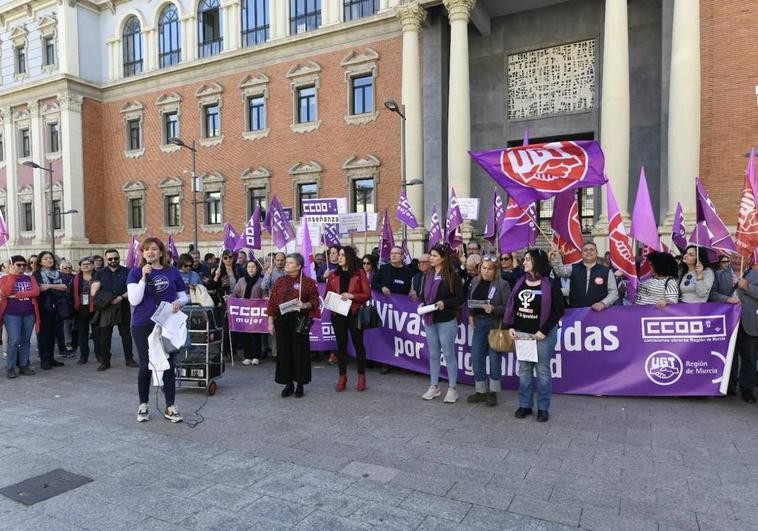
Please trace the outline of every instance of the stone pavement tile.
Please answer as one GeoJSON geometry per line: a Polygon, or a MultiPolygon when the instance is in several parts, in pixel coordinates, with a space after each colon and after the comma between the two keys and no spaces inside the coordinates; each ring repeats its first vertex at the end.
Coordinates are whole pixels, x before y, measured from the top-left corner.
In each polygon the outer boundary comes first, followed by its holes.
{"type": "MultiPolygon", "coordinates": [[[[656,489],[656,500],[659,505],[675,507],[680,509],[689,510],[705,515],[710,515],[730,519],[734,519],[735,515],[730,504],[718,499],[707,496],[704,492],[693,494],[682,492],[677,489],[669,490],[664,490],[656,489]]],[[[758,508],[755,513],[758,514],[758,508]]]]}
{"type": "Polygon", "coordinates": [[[116,468],[110,471],[108,475],[119,479],[123,484],[133,486],[147,486],[156,482],[160,476],[157,469],[153,466],[145,464],[138,463],[121,468],[116,468]]]}
{"type": "Polygon", "coordinates": [[[209,478],[199,478],[180,473],[172,473],[167,475],[161,475],[160,479],[151,485],[151,489],[173,495],[179,497],[190,497],[212,486],[217,484],[209,478]]]}
{"type": "Polygon", "coordinates": [[[350,515],[351,518],[362,522],[374,527],[389,527],[397,529],[415,529],[425,518],[427,514],[416,511],[400,507],[393,507],[378,503],[367,503],[350,515]]]}
{"type": "Polygon", "coordinates": [[[35,508],[27,507],[22,504],[1,496],[0,497],[0,529],[19,529],[20,523],[31,518],[42,511],[35,510],[35,508]]]}
{"type": "MultiPolygon", "coordinates": [[[[346,495],[338,490],[330,488],[330,482],[320,482],[313,478],[306,476],[295,478],[273,476],[253,486],[252,489],[257,493],[275,497],[327,511],[346,517],[363,504],[365,500],[346,495]]],[[[353,480],[346,484],[352,484],[353,480]]]]}
{"type": "Polygon", "coordinates": [[[514,497],[508,511],[515,513],[533,517],[575,527],[579,525],[581,511],[580,507],[575,504],[539,500],[532,498],[518,495],[514,497]]]}
{"type": "Polygon", "coordinates": [[[515,494],[513,490],[506,490],[485,484],[466,481],[459,481],[447,492],[446,497],[455,500],[502,510],[507,510],[515,494]]]}
{"type": "Polygon", "coordinates": [[[686,491],[688,487],[686,478],[679,476],[666,475],[649,472],[640,472],[633,470],[623,469],[622,482],[628,485],[641,487],[646,486],[650,488],[678,488],[686,491]]]}
{"type": "Polygon", "coordinates": [[[245,531],[251,527],[252,523],[247,519],[241,516],[236,513],[210,506],[206,506],[199,513],[192,515],[180,522],[180,526],[190,529],[220,531],[245,531]]]}
{"type": "Polygon", "coordinates": [[[352,461],[339,472],[352,477],[361,478],[369,478],[374,481],[386,483],[396,476],[399,471],[395,468],[385,467],[357,461],[352,461]]]}
{"type": "Polygon", "coordinates": [[[548,469],[559,470],[563,464],[563,460],[561,459],[550,457],[543,457],[535,453],[517,452],[512,450],[503,461],[504,464],[509,465],[516,465],[533,467],[537,466],[548,469]]]}
{"type": "Polygon", "coordinates": [[[370,453],[370,449],[342,443],[329,438],[308,437],[294,447],[306,451],[315,452],[324,455],[341,458],[347,458],[355,460],[360,460],[370,453]]]}
{"type": "Polygon", "coordinates": [[[294,526],[305,518],[314,511],[313,507],[280,499],[267,496],[263,496],[237,513],[241,517],[254,521],[269,522],[285,526],[294,526]]]}
{"type": "Polygon", "coordinates": [[[622,469],[617,467],[592,463],[588,463],[572,461],[564,461],[560,468],[560,472],[568,472],[582,476],[595,477],[611,480],[619,480],[622,476],[622,469]]]}
{"type": "Polygon", "coordinates": [[[554,502],[578,505],[584,508],[588,507],[599,508],[611,512],[618,513],[620,509],[620,497],[607,491],[596,489],[580,487],[576,487],[556,486],[553,490],[549,501],[554,502]]]}
{"type": "Polygon", "coordinates": [[[222,467],[214,470],[207,475],[204,479],[221,484],[243,488],[248,487],[263,480],[269,476],[266,474],[260,474],[254,473],[252,468],[236,466],[231,467],[222,467]]]}
{"type": "Polygon", "coordinates": [[[657,504],[658,503],[642,503],[622,498],[621,501],[621,516],[629,518],[640,518],[658,521],[660,525],[667,525],[684,529],[693,530],[697,530],[698,526],[695,512],[657,504]]]}
{"type": "Polygon", "coordinates": [[[469,524],[464,524],[428,515],[424,520],[416,529],[416,531],[465,531],[478,530],[483,528],[469,524]]]}
{"type": "Polygon", "coordinates": [[[24,521],[18,529],[23,529],[23,531],[48,531],[75,530],[86,529],[84,528],[64,521],[49,515],[43,514],[24,521]]]}
{"type": "Polygon", "coordinates": [[[464,519],[462,524],[478,529],[505,530],[534,531],[566,531],[572,528],[560,524],[526,516],[479,506],[473,506],[464,519]]]}
{"type": "Polygon", "coordinates": [[[185,530],[188,528],[150,517],[146,517],[137,527],[133,528],[142,531],[176,531],[185,530]]]}
{"type": "MultiPolygon", "coordinates": [[[[472,468],[465,466],[460,466],[449,464],[442,464],[434,470],[434,475],[439,477],[457,480],[463,480],[487,482],[492,479],[493,473],[489,471],[493,466],[499,464],[499,462],[493,462],[488,465],[482,465],[481,468],[472,468]]],[[[467,461],[466,465],[472,464],[467,461]]]]}
{"type": "Polygon", "coordinates": [[[456,480],[450,479],[439,478],[431,474],[409,473],[402,471],[392,479],[388,484],[404,487],[410,489],[440,496],[444,496],[454,484],[456,480]]]}
{"type": "Polygon", "coordinates": [[[622,517],[616,512],[610,512],[605,510],[592,507],[584,507],[582,511],[580,523],[580,528],[595,531],[658,531],[658,525],[657,521],[638,517],[622,517]]]}
{"type": "Polygon", "coordinates": [[[214,485],[194,495],[186,501],[190,503],[194,502],[200,505],[207,504],[211,504],[224,509],[232,511],[237,511],[247,506],[256,500],[260,498],[261,494],[244,489],[222,485],[214,485]]]}
{"type": "Polygon", "coordinates": [[[697,512],[697,520],[699,528],[699,531],[743,531],[749,527],[744,522],[737,520],[710,515],[704,515],[697,512]]]}
{"type": "Polygon", "coordinates": [[[342,492],[347,496],[352,496],[388,506],[398,506],[412,491],[409,489],[393,485],[380,483],[367,479],[359,479],[342,492]]]}
{"type": "Polygon", "coordinates": [[[742,498],[736,497],[730,502],[736,518],[748,525],[758,526],[758,506],[752,503],[745,503],[742,498]]]}
{"type": "Polygon", "coordinates": [[[219,468],[224,467],[235,467],[248,468],[255,465],[263,459],[247,452],[242,452],[232,449],[228,449],[211,456],[207,457],[208,464],[219,468]]]}
{"type": "Polygon", "coordinates": [[[451,520],[461,522],[472,506],[472,504],[421,492],[412,492],[400,505],[400,507],[426,514],[437,516],[451,520]]]}
{"type": "Polygon", "coordinates": [[[204,506],[188,499],[155,492],[150,494],[143,494],[137,498],[127,499],[124,504],[128,508],[148,516],[153,517],[171,523],[177,524],[183,520],[203,510],[204,506]]]}
{"type": "Polygon", "coordinates": [[[531,479],[516,479],[506,476],[500,476],[496,475],[487,485],[487,489],[493,489],[504,492],[514,494],[520,494],[547,501],[555,485],[531,479]]]}
{"type": "Polygon", "coordinates": [[[303,531],[322,531],[326,530],[333,531],[342,531],[365,530],[373,529],[373,527],[355,519],[336,516],[319,511],[316,511],[307,517],[294,528],[303,531]]]}
{"type": "Polygon", "coordinates": [[[128,530],[132,529],[144,519],[144,515],[126,508],[116,503],[111,503],[90,496],[85,492],[78,489],[73,490],[39,503],[35,507],[51,516],[88,529],[121,529],[128,530]]]}

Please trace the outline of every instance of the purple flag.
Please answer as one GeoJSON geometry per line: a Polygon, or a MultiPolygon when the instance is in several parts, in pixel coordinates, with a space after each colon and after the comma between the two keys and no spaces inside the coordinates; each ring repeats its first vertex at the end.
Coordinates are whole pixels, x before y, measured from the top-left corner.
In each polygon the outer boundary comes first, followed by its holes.
{"type": "Polygon", "coordinates": [[[138,266],[140,262],[141,249],[141,245],[137,237],[133,235],[131,243],[127,254],[126,263],[126,267],[131,269],[138,266]]]}
{"type": "Polygon", "coordinates": [[[382,261],[389,262],[391,250],[395,246],[394,237],[387,213],[387,209],[385,209],[380,241],[380,257],[382,261]]]}
{"type": "Polygon", "coordinates": [[[305,260],[304,275],[314,280],[316,279],[315,266],[315,261],[312,250],[312,244],[308,227],[307,216],[303,216],[302,220],[303,226],[303,231],[301,245],[301,253],[305,260]]]}
{"type": "Polygon", "coordinates": [[[441,227],[439,213],[438,215],[436,204],[433,208],[433,213],[430,221],[429,236],[429,249],[430,249],[443,239],[443,236],[441,227]]]}
{"type": "Polygon", "coordinates": [[[516,204],[512,197],[509,199],[508,204],[499,233],[499,244],[500,252],[509,252],[533,247],[536,241],[537,229],[535,222],[536,214],[536,209],[534,204],[523,207],[516,204]]]}
{"type": "Polygon", "coordinates": [[[170,234],[168,238],[167,245],[167,249],[171,256],[173,260],[173,261],[177,261],[179,256],[179,254],[175,244],[174,239],[172,234],[170,234]]]}
{"type": "Polygon", "coordinates": [[[608,182],[604,175],[604,156],[597,141],[562,141],[469,153],[487,173],[512,196],[518,205],[524,206],[536,201],[547,199],[563,191],[602,185],[608,182]]]}
{"type": "Polygon", "coordinates": [[[705,249],[710,262],[714,263],[718,261],[718,253],[714,250],[715,248],[712,243],[713,235],[704,221],[696,224],[689,238],[689,244],[693,244],[697,246],[706,248],[705,249]]]}
{"type": "Polygon", "coordinates": [[[0,246],[7,244],[9,240],[9,231],[5,219],[0,211],[0,246]]]}
{"type": "Polygon", "coordinates": [[[274,244],[277,249],[282,249],[291,241],[296,240],[296,233],[294,228],[287,218],[279,201],[274,197],[269,209],[270,214],[270,230],[274,244]]]}
{"type": "Polygon", "coordinates": [[[223,243],[224,249],[233,250],[235,247],[240,236],[238,232],[235,230],[231,224],[227,222],[224,229],[224,238],[223,243]]]}
{"type": "Polygon", "coordinates": [[[260,218],[260,208],[256,207],[255,211],[247,223],[244,233],[239,237],[233,250],[236,252],[245,248],[250,249],[262,249],[260,218]]]}
{"type": "Polygon", "coordinates": [[[674,218],[674,223],[672,229],[672,241],[680,252],[683,254],[687,246],[687,238],[686,229],[684,223],[684,219],[683,210],[680,202],[677,202],[677,205],[674,218]]]}
{"type": "Polygon", "coordinates": [[[497,238],[498,229],[502,223],[505,215],[505,212],[502,200],[496,189],[493,194],[493,201],[488,216],[484,232],[484,238],[492,244],[494,245],[497,238]]]}
{"type": "Polygon", "coordinates": [[[322,241],[324,245],[328,247],[335,246],[340,247],[341,243],[339,237],[339,226],[336,222],[331,224],[324,224],[322,230],[322,241]]]}
{"type": "Polygon", "coordinates": [[[404,238],[402,241],[401,248],[403,252],[403,264],[408,265],[412,262],[412,258],[407,245],[407,242],[404,238]]]}
{"type": "Polygon", "coordinates": [[[413,230],[418,228],[418,223],[410,204],[404,192],[400,196],[396,211],[396,218],[413,230]]]}
{"type": "Polygon", "coordinates": [[[725,253],[732,253],[736,252],[736,247],[727,228],[717,213],[715,207],[711,201],[708,194],[699,178],[696,178],[697,198],[697,223],[705,222],[711,235],[711,243],[710,247],[725,253]]]}
{"type": "Polygon", "coordinates": [[[661,251],[660,239],[647,184],[644,167],[642,167],[639,179],[639,183],[632,216],[631,223],[630,236],[640,242],[657,251],[661,251]]]}
{"type": "Polygon", "coordinates": [[[462,236],[458,228],[463,224],[463,220],[455,193],[455,189],[452,189],[447,212],[445,227],[445,239],[452,249],[457,249],[463,242],[462,236]]]}

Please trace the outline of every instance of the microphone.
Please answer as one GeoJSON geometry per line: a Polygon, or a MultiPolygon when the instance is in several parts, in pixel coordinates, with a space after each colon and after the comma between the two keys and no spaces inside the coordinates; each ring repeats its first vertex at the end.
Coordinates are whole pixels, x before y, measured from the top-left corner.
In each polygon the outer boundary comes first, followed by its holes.
{"type": "MultiPolygon", "coordinates": [[[[145,280],[146,284],[152,286],[154,285],[153,280],[148,276],[150,275],[145,275],[145,280]]],[[[152,261],[148,260],[145,262],[152,267],[153,263],[152,261]]]]}

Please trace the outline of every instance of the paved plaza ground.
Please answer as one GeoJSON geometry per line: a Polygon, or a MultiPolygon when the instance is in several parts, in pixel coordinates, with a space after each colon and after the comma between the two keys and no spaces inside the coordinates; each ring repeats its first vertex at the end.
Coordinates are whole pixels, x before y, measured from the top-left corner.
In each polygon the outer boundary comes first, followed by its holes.
{"type": "MultiPolygon", "coordinates": [[[[0,380],[0,487],[59,468],[92,477],[95,481],[30,508],[0,496],[0,528],[17,530],[260,529],[498,529],[721,530],[758,528],[758,407],[733,399],[664,399],[555,396],[549,424],[514,419],[515,392],[504,392],[496,409],[464,402],[472,387],[461,386],[462,400],[453,405],[419,399],[429,383],[427,377],[397,372],[385,376],[369,370],[367,393],[354,392],[354,371],[344,394],[333,392],[338,369],[318,363],[304,399],[280,398],[269,359],[257,367],[231,366],[202,411],[206,421],[196,427],[173,425],[158,415],[151,395],[151,422],[136,424],[136,372],[117,361],[111,371],[95,372],[95,364],[76,366],[69,359],[65,367],[14,380],[0,380]]],[[[178,390],[177,403],[186,419],[204,402],[205,393],[190,386],[178,390]]]]}

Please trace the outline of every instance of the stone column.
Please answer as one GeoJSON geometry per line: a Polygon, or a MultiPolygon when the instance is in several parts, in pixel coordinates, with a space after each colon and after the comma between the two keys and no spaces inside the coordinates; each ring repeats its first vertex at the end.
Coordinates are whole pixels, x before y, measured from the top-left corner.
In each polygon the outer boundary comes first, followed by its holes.
{"type": "Polygon", "coordinates": [[[115,51],[117,47],[118,39],[114,37],[106,40],[107,51],[108,69],[108,80],[113,80],[117,79],[117,73],[119,65],[115,57],[115,51]]]}
{"type": "Polygon", "coordinates": [[[324,27],[339,24],[342,19],[343,2],[339,0],[322,0],[322,27],[324,27]]]}
{"type": "Polygon", "coordinates": [[[182,29],[182,61],[191,61],[196,60],[198,55],[197,36],[197,30],[196,17],[193,15],[189,15],[181,17],[182,29]]]}
{"type": "Polygon", "coordinates": [[[85,231],[85,204],[84,199],[83,162],[82,97],[65,91],[57,96],[61,112],[62,159],[62,186],[63,196],[62,207],[63,211],[76,209],[78,213],[64,216],[64,233],[63,244],[70,245],[74,243],[88,243],[85,231]]]}
{"type": "MultiPolygon", "coordinates": [[[[628,220],[630,122],[629,63],[627,0],[606,0],[603,42],[600,139],[605,158],[605,170],[623,217],[628,220]]],[[[602,212],[600,218],[600,231],[604,230],[607,235],[607,205],[606,194],[602,192],[602,212]]]]}
{"type": "MultiPolygon", "coordinates": [[[[421,27],[426,17],[426,11],[417,0],[412,0],[397,6],[396,15],[401,21],[403,34],[402,69],[402,82],[401,95],[402,103],[405,107],[405,177],[407,181],[415,179],[423,179],[423,129],[420,58],[419,47],[419,35],[421,27]]],[[[407,196],[414,212],[418,219],[424,219],[423,185],[407,187],[407,196]]]]}
{"type": "Polygon", "coordinates": [[[275,40],[283,38],[288,35],[288,2],[270,2],[269,4],[270,40],[275,40]]]}
{"type": "Polygon", "coordinates": [[[383,12],[389,10],[390,8],[389,0],[380,0],[379,11],[379,12],[383,12]]]}
{"type": "Polygon", "coordinates": [[[669,98],[668,141],[668,214],[664,225],[672,226],[677,202],[681,202],[685,215],[689,218],[695,218],[695,178],[699,173],[700,121],[701,90],[700,75],[700,23],[699,0],[676,0],[674,4],[671,55],[669,98]]]}
{"type": "Polygon", "coordinates": [[[470,198],[471,162],[468,152],[471,146],[470,86],[469,69],[468,26],[469,16],[476,0],[443,0],[448,16],[451,28],[450,33],[449,99],[448,114],[448,173],[451,185],[455,190],[457,197],[470,198]]]}
{"type": "Polygon", "coordinates": [[[239,49],[241,37],[241,21],[240,4],[238,0],[224,0],[221,5],[222,9],[223,39],[223,50],[226,51],[239,49]]]}
{"type": "Polygon", "coordinates": [[[13,113],[11,108],[4,108],[0,111],[3,121],[3,131],[5,151],[6,169],[6,208],[7,222],[9,230],[10,243],[11,247],[20,238],[20,229],[17,172],[17,162],[16,133],[12,117],[13,113]]]}
{"type": "Polygon", "coordinates": [[[144,27],[142,30],[143,58],[143,71],[148,72],[157,69],[157,58],[158,54],[157,50],[158,46],[157,37],[157,32],[155,27],[144,27]]]}
{"type": "Polygon", "coordinates": [[[58,3],[58,40],[56,53],[58,54],[58,66],[60,74],[66,74],[79,77],[79,56],[77,4],[73,2],[64,1],[58,3]]]}
{"type": "MultiPolygon", "coordinates": [[[[33,192],[34,203],[33,208],[35,220],[34,228],[35,236],[33,242],[39,245],[48,245],[50,240],[50,221],[49,217],[51,206],[49,202],[52,195],[48,196],[49,180],[48,172],[42,170],[34,169],[33,192]]],[[[38,102],[32,101],[27,106],[30,116],[31,154],[30,160],[47,167],[44,150],[42,124],[38,102]]],[[[61,136],[64,141],[66,136],[61,136]]],[[[49,193],[52,194],[52,188],[49,193]]]]}

